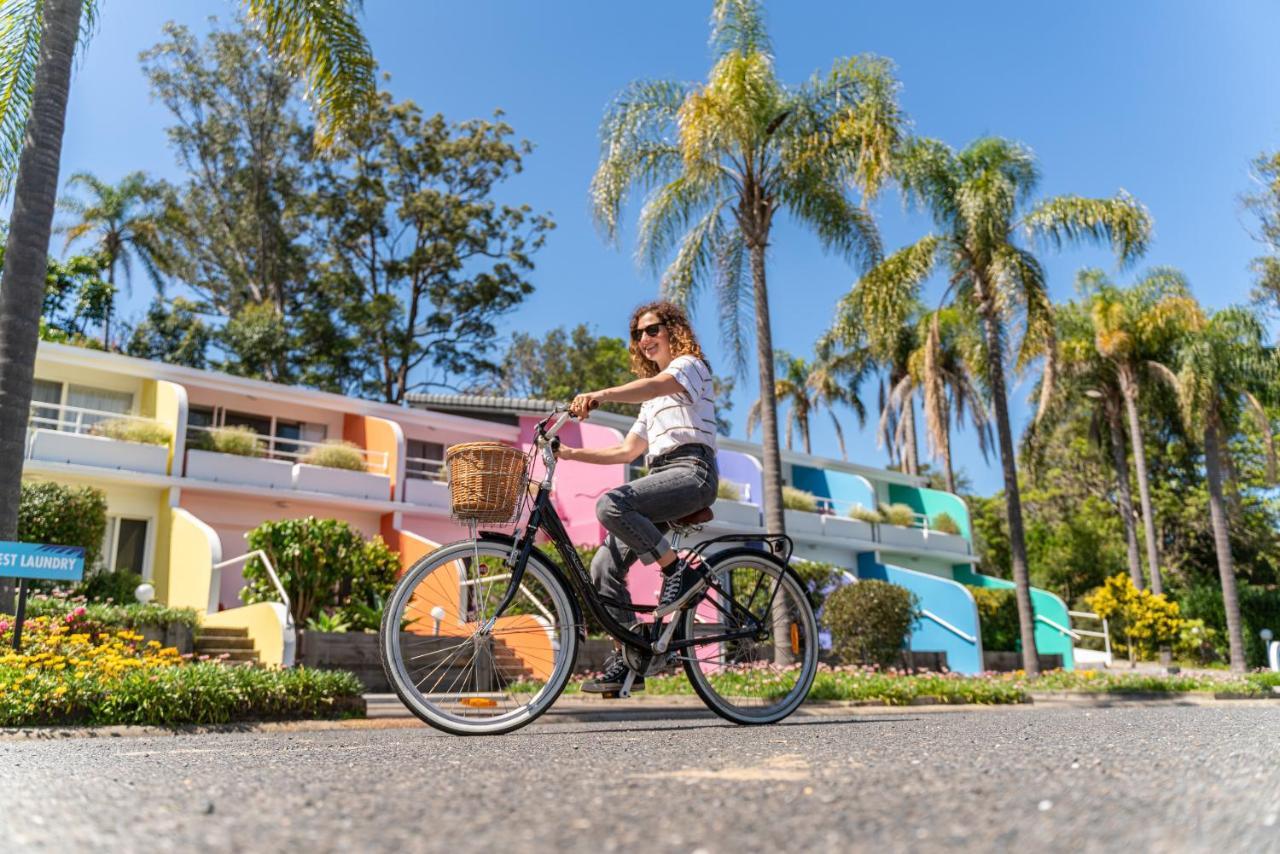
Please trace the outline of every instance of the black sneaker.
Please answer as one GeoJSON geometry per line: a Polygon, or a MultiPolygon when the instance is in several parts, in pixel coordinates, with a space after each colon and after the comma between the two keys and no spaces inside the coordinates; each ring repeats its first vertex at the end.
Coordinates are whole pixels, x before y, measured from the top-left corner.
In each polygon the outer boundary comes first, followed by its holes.
{"type": "MultiPolygon", "coordinates": [[[[620,652],[615,652],[606,660],[603,673],[596,679],[584,682],[580,689],[586,693],[615,693],[621,690],[624,684],[627,674],[631,672],[620,652]]],[[[644,677],[637,675],[634,679],[630,690],[634,692],[644,690],[644,677]]]]}
{"type": "Polygon", "coordinates": [[[706,573],[701,565],[694,567],[689,566],[682,560],[678,560],[674,569],[669,572],[664,571],[664,580],[654,617],[660,618],[678,610],[689,602],[706,587],[706,573]]]}

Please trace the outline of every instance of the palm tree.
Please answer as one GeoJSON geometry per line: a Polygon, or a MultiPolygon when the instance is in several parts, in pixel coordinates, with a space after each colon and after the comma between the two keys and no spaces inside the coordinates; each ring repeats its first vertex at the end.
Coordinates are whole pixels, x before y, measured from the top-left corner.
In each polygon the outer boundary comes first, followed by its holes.
{"type": "MultiPolygon", "coordinates": [[[[1123,400],[1113,363],[1103,358],[1096,348],[1094,331],[1089,309],[1075,301],[1055,308],[1057,363],[1060,367],[1051,398],[1042,400],[1044,407],[1024,437],[1024,445],[1033,459],[1041,432],[1040,423],[1060,423],[1071,419],[1082,399],[1092,402],[1089,436],[1095,445],[1109,452],[1116,483],[1116,498],[1125,531],[1128,569],[1135,588],[1145,588],[1137,535],[1137,525],[1130,484],[1130,474],[1122,422],[1123,400]]],[[[1092,273],[1085,271],[1077,278],[1082,279],[1092,273]]]]}
{"type": "Polygon", "coordinates": [[[921,319],[921,344],[909,356],[907,373],[893,391],[892,398],[898,407],[914,407],[913,400],[919,393],[926,427],[925,433],[932,456],[942,456],[946,489],[954,494],[957,489],[951,450],[951,424],[961,427],[967,418],[976,431],[980,451],[985,461],[994,442],[980,381],[983,356],[981,342],[956,308],[946,308],[933,312],[921,319]]]}
{"type": "Polygon", "coordinates": [[[1089,272],[1082,280],[1091,296],[1090,305],[1095,345],[1099,354],[1113,365],[1127,420],[1141,507],[1146,550],[1152,591],[1158,595],[1163,592],[1153,506],[1151,501],[1147,463],[1138,407],[1138,398],[1147,360],[1161,360],[1174,335],[1189,323],[1197,323],[1200,312],[1181,273],[1168,268],[1158,268],[1150,272],[1131,288],[1118,288],[1098,272],[1089,272]]]}
{"type": "Polygon", "coordinates": [[[1174,367],[1151,363],[1152,371],[1176,390],[1182,419],[1189,432],[1202,437],[1212,526],[1227,623],[1231,668],[1239,672],[1246,670],[1241,617],[1228,526],[1228,508],[1224,493],[1224,472],[1230,464],[1227,442],[1240,431],[1246,414],[1254,419],[1266,445],[1268,480],[1274,484],[1276,455],[1271,424],[1264,406],[1280,403],[1280,364],[1275,353],[1265,346],[1265,331],[1255,314],[1242,308],[1227,308],[1209,316],[1198,330],[1184,336],[1174,367]]]}
{"type": "Polygon", "coordinates": [[[848,456],[842,427],[836,411],[839,406],[847,406],[853,410],[860,427],[866,424],[866,411],[857,392],[860,385],[873,369],[873,364],[853,353],[832,353],[829,348],[824,352],[821,348],[809,369],[807,385],[812,395],[814,409],[826,408],[829,413],[837,439],[842,459],[847,460],[848,456]]]}
{"type": "MultiPolygon", "coordinates": [[[[792,356],[784,351],[777,351],[776,359],[775,397],[779,404],[785,403],[789,408],[786,426],[786,450],[792,450],[793,433],[798,432],[806,454],[811,454],[810,416],[817,406],[817,395],[809,385],[811,366],[806,360],[792,356]]],[[[762,420],[763,401],[757,399],[749,408],[746,424],[746,433],[749,438],[762,420]]]]}
{"type": "Polygon", "coordinates": [[[857,282],[871,340],[886,340],[899,332],[923,284],[940,264],[950,273],[941,305],[953,304],[982,331],[986,355],[986,369],[1002,464],[1024,668],[1031,677],[1039,674],[1021,505],[1006,389],[1006,330],[1020,321],[1025,331],[1013,367],[1021,370],[1040,356],[1047,356],[1043,393],[1051,393],[1054,375],[1052,308],[1040,263],[1017,239],[1018,230],[1059,243],[1085,239],[1112,244],[1124,262],[1143,252],[1151,230],[1147,211],[1126,194],[1108,200],[1066,196],[1043,200],[1024,213],[1039,180],[1031,151],[1001,138],[983,138],[958,153],[942,143],[923,139],[909,143],[901,155],[899,175],[908,201],[928,210],[938,230],[888,257],[857,282]]]}
{"type": "Polygon", "coordinates": [[[712,21],[713,66],[705,84],[641,81],[628,85],[605,114],[601,130],[602,156],[592,182],[593,208],[607,238],[616,240],[624,203],[633,187],[650,192],[641,214],[637,255],[655,269],[666,264],[662,287],[668,298],[686,303],[700,287],[712,286],[717,294],[724,331],[741,371],[745,366],[743,319],[753,313],[760,389],[765,523],[769,533],[784,533],[773,349],[765,258],[775,217],[781,209],[815,232],[825,247],[863,265],[878,259],[881,245],[871,215],[850,197],[850,187],[859,191],[863,202],[876,194],[887,178],[903,122],[896,100],[897,85],[887,61],[867,56],[837,61],[827,75],[816,75],[803,86],[787,86],[778,81],[758,0],[715,0],[712,21]]]}
{"type": "Polygon", "coordinates": [[[157,195],[141,172],[131,173],[114,186],[85,171],[71,175],[66,188],[82,187],[91,194],[89,202],[75,197],[63,197],[58,206],[74,216],[74,221],[63,228],[66,235],[64,251],[77,241],[92,234],[96,235],[96,250],[103,259],[112,293],[103,324],[103,346],[110,350],[110,330],[117,266],[122,266],[127,281],[132,281],[132,260],[136,256],[158,289],[163,285],[163,278],[157,265],[161,251],[157,219],[150,207],[157,195]]]}
{"type": "MultiPolygon", "coordinates": [[[[0,276],[0,540],[15,540],[24,443],[55,199],[72,64],[78,41],[92,32],[97,0],[17,0],[4,4],[5,19],[0,27],[0,196],[11,187],[14,193],[5,268],[0,276]]],[[[370,101],[375,90],[374,63],[347,0],[244,0],[249,19],[262,28],[282,64],[308,81],[307,91],[313,95],[317,114],[317,138],[322,147],[332,145],[338,130],[349,125],[370,101]]],[[[10,603],[0,594],[0,611],[10,603]]]]}

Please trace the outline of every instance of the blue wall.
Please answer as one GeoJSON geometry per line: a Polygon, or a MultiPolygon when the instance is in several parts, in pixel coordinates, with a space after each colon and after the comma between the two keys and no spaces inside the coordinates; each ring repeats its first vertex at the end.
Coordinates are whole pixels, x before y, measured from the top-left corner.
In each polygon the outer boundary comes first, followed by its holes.
{"type": "Polygon", "coordinates": [[[913,651],[941,651],[946,653],[949,670],[965,674],[975,674],[983,671],[980,631],[977,609],[972,596],[961,583],[929,574],[878,563],[871,552],[858,555],[857,573],[860,578],[886,581],[904,587],[917,595],[920,609],[929,611],[969,635],[974,640],[968,641],[923,615],[913,627],[908,643],[913,651]]]}
{"type": "Polygon", "coordinates": [[[876,502],[873,489],[863,478],[847,472],[823,470],[798,464],[792,466],[792,485],[799,489],[809,492],[819,497],[832,499],[836,502],[835,513],[839,515],[846,515],[851,505],[860,504],[868,508],[876,508],[876,502]]]}

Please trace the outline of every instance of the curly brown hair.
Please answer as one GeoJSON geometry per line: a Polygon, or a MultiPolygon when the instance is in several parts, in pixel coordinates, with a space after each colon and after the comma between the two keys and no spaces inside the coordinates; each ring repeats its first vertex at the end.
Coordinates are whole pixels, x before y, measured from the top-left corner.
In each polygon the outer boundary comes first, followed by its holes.
{"type": "Polygon", "coordinates": [[[638,378],[648,378],[657,375],[660,371],[658,364],[643,356],[633,334],[641,317],[648,313],[654,313],[667,330],[673,357],[692,355],[710,366],[698,342],[683,308],[669,301],[655,301],[638,306],[633,312],[629,324],[629,348],[631,369],[638,378]]]}

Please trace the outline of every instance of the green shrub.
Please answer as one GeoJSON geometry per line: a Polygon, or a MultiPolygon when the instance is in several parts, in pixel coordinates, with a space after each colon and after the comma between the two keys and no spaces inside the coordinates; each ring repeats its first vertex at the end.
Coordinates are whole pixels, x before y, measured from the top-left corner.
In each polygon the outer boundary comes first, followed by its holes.
{"type": "Polygon", "coordinates": [[[199,450],[250,457],[259,457],[263,455],[263,450],[259,441],[259,433],[248,426],[226,426],[207,430],[200,430],[193,437],[190,447],[199,450]]]}
{"type": "MultiPolygon", "coordinates": [[[[1240,582],[1238,589],[1246,663],[1251,667],[1267,667],[1266,649],[1258,633],[1266,627],[1280,635],[1280,589],[1272,589],[1240,582]]],[[[1229,660],[1229,650],[1221,588],[1216,585],[1206,585],[1184,590],[1178,598],[1184,618],[1202,620],[1205,626],[1213,632],[1213,640],[1218,657],[1222,660],[1229,660]]]]}
{"type": "Polygon", "coordinates": [[[117,418],[101,422],[93,426],[92,434],[118,440],[154,445],[168,445],[172,438],[172,431],[167,426],[157,422],[138,420],[127,418],[117,418]]]}
{"type": "Polygon", "coordinates": [[[96,566],[105,536],[107,507],[105,495],[101,490],[91,487],[71,487],[53,482],[24,481],[21,486],[18,526],[18,540],[26,542],[80,547],[84,549],[84,562],[87,569],[96,566]]]}
{"type": "Polygon", "coordinates": [[[130,570],[123,569],[115,571],[100,570],[87,574],[82,582],[75,589],[76,594],[85,598],[88,602],[128,604],[136,601],[135,590],[142,582],[141,575],[130,570]]]}
{"type": "Polygon", "coordinates": [[[832,634],[833,650],[844,662],[889,665],[897,660],[918,608],[918,598],[910,591],[897,585],[877,580],[863,580],[839,588],[827,596],[821,622],[832,634]]]}
{"type": "Polygon", "coordinates": [[[817,512],[817,498],[811,493],[788,486],[784,486],[782,490],[783,505],[785,509],[807,512],[817,512]]]}
{"type": "Polygon", "coordinates": [[[849,512],[848,516],[853,519],[867,523],[878,524],[883,522],[883,516],[876,510],[859,504],[854,506],[849,512]]]}
{"type": "Polygon", "coordinates": [[[88,602],[82,605],[72,600],[47,596],[34,596],[29,600],[27,614],[32,617],[46,616],[61,618],[80,607],[84,608],[83,620],[101,626],[106,629],[138,629],[146,627],[161,627],[171,624],[180,624],[194,630],[199,624],[199,616],[196,610],[191,608],[173,608],[157,603],[140,604],[132,600],[132,591],[129,601],[112,604],[88,602]]]}
{"type": "Polygon", "coordinates": [[[307,620],[306,629],[317,632],[336,633],[346,633],[351,627],[341,613],[331,613],[322,611],[307,620]]]}
{"type": "Polygon", "coordinates": [[[355,471],[366,471],[367,467],[361,449],[352,443],[334,440],[315,447],[306,453],[301,462],[309,465],[355,471]]]}
{"type": "Polygon", "coordinates": [[[718,482],[717,493],[717,498],[733,501],[742,501],[742,495],[740,490],[737,485],[729,481],[722,480],[718,482]]]}
{"type": "Polygon", "coordinates": [[[945,512],[941,512],[933,516],[929,523],[932,530],[945,534],[958,535],[962,533],[958,522],[949,514],[945,512]]]}
{"type": "Polygon", "coordinates": [[[990,651],[1014,651],[1019,648],[1020,626],[1016,600],[1015,590],[1006,588],[991,588],[969,587],[969,591],[973,596],[978,611],[983,649],[990,651]]]}
{"type": "MultiPolygon", "coordinates": [[[[373,603],[377,597],[385,597],[394,585],[399,569],[399,558],[378,536],[367,542],[358,530],[339,520],[308,517],[266,522],[246,534],[249,551],[262,549],[266,552],[290,598],[294,623],[303,627],[317,610],[345,608],[353,601],[373,603]]],[[[246,563],[244,571],[246,586],[241,592],[241,599],[248,604],[265,601],[278,601],[278,595],[261,561],[255,558],[246,563]]]]}
{"type": "Polygon", "coordinates": [[[909,505],[898,503],[892,504],[882,504],[879,509],[885,523],[901,527],[912,527],[915,523],[915,512],[909,505]]]}

